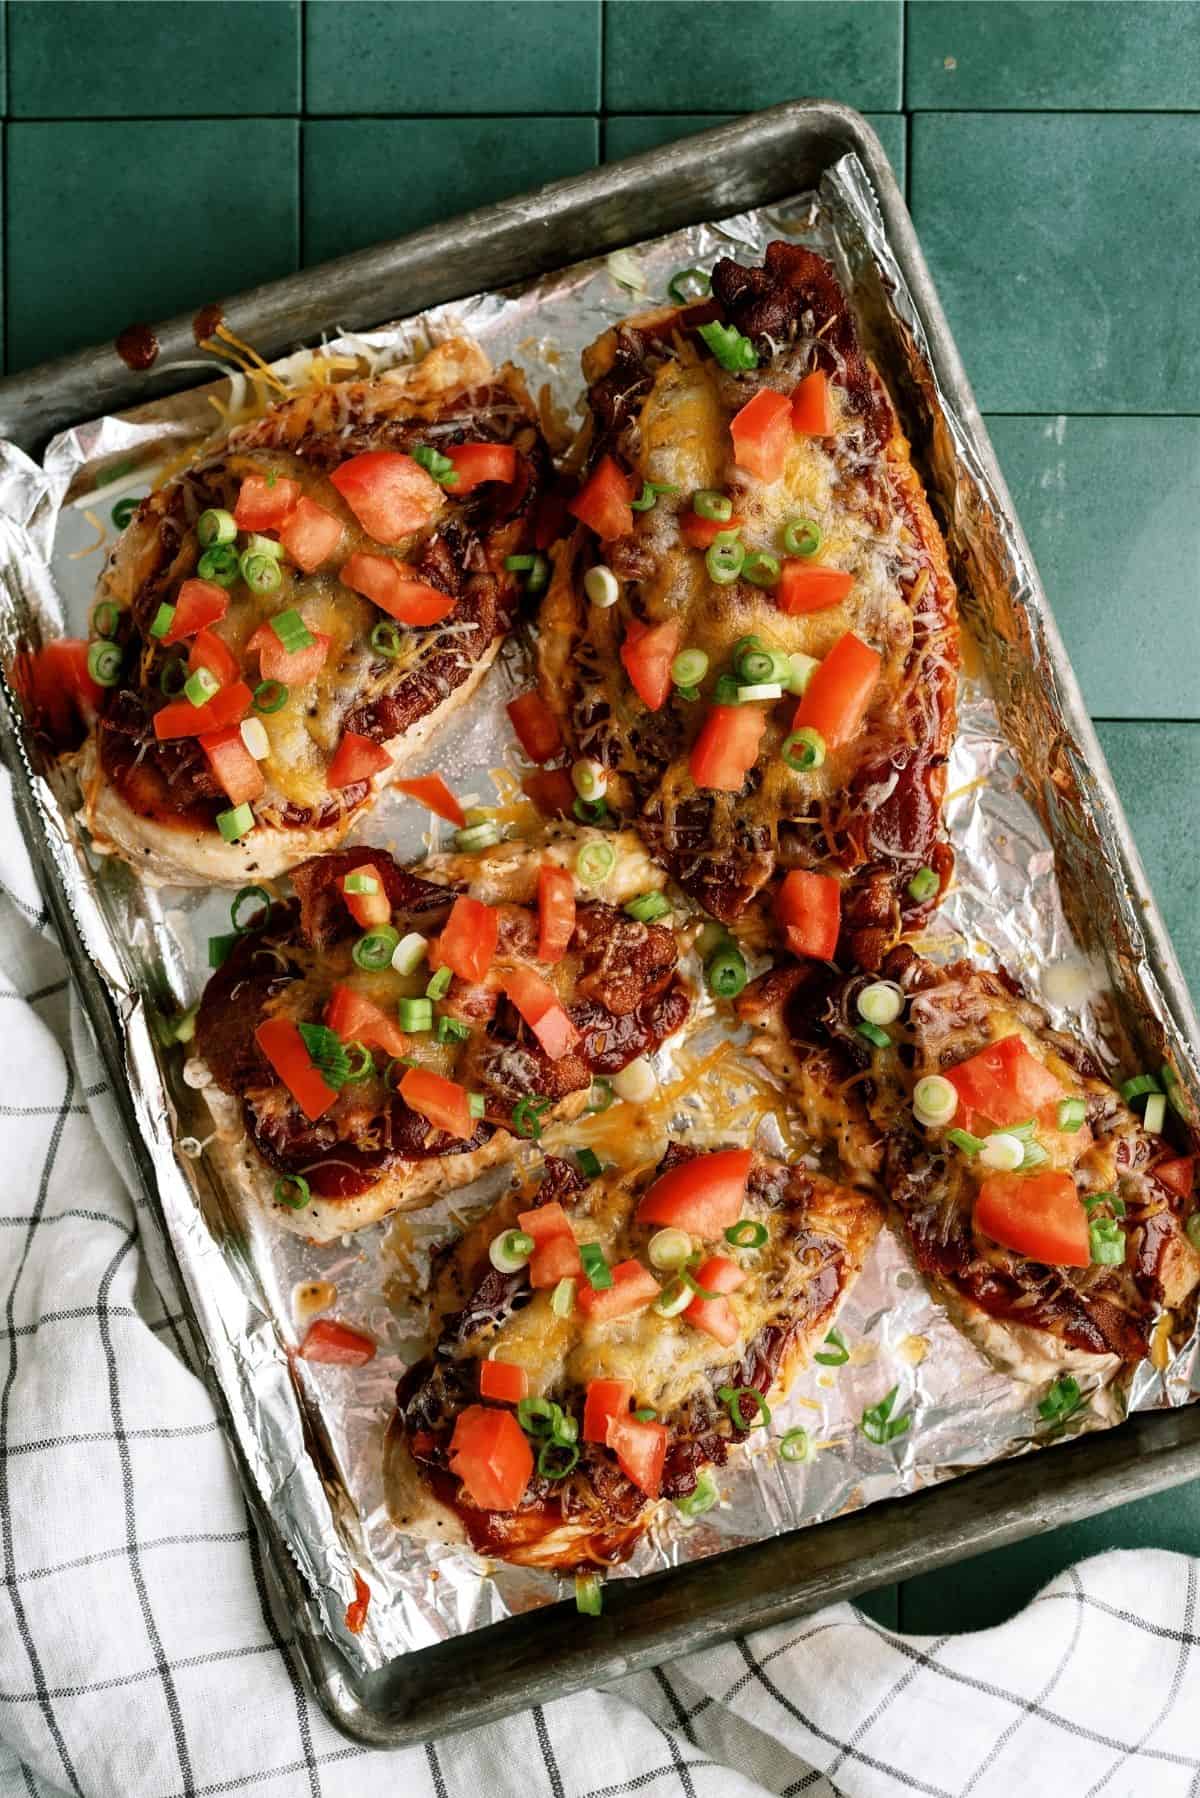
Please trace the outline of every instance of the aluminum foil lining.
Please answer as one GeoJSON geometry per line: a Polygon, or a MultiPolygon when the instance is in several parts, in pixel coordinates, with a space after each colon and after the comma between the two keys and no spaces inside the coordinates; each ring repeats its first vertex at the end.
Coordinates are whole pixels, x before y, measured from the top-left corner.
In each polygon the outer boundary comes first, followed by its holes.
{"type": "MultiPolygon", "coordinates": [[[[670,235],[505,292],[482,294],[275,364],[282,376],[299,374],[315,352],[376,373],[455,333],[472,333],[495,360],[521,365],[546,418],[568,432],[583,416],[579,351],[613,321],[663,299],[672,273],[728,255],[752,263],[776,236],[805,243],[835,259],[875,358],[892,386],[949,541],[969,632],[947,814],[959,873],[924,948],[1002,963],[1109,1064],[1157,1066],[1168,1052],[1194,1095],[1199,1032],[1026,546],[977,418],[954,415],[859,162],[849,155],[827,172],[818,193],[670,235]]],[[[216,1185],[202,1147],[214,1124],[177,1051],[162,1051],[153,1030],[156,1009],[194,1002],[206,979],[206,938],[228,928],[228,896],[189,890],[144,891],[126,867],[91,856],[73,819],[71,786],[28,745],[30,782],[61,879],[116,1006],[127,1047],[129,1085],[157,1179],[162,1213],[246,1462],[330,1637],[362,1668],[565,1596],[559,1580],[406,1539],[386,1516],[382,1449],[398,1372],[425,1346],[424,1282],[432,1252],[504,1186],[505,1169],[417,1214],[320,1248],[286,1234],[216,1185]],[[313,1366],[288,1357],[305,1330],[296,1290],[317,1279],[336,1286],[336,1313],[376,1335],[380,1353],[359,1371],[313,1366]],[[367,1625],[359,1636],[344,1626],[357,1567],[372,1590],[367,1625]]],[[[803,1425],[817,1449],[808,1464],[781,1464],[760,1429],[720,1474],[721,1505],[690,1523],[669,1506],[616,1577],[635,1577],[914,1490],[1048,1441],[1037,1407],[1053,1368],[1031,1383],[995,1370],[931,1299],[899,1235],[885,1227],[837,1322],[851,1353],[841,1368],[811,1367],[776,1413],[776,1430],[803,1425]],[[892,1389],[909,1429],[883,1448],[865,1440],[860,1415],[892,1389]]],[[[123,417],[104,418],[59,435],[40,468],[13,445],[0,446],[0,569],[8,597],[0,615],[5,660],[46,633],[84,630],[94,584],[117,533],[113,505],[144,492],[190,445],[253,400],[251,379],[239,373],[123,417]]],[[[502,707],[523,674],[521,643],[509,643],[476,703],[450,725],[427,758],[467,800],[488,803],[519,764],[502,707]]],[[[1113,1386],[1081,1374],[1087,1402],[1052,1439],[1114,1423],[1126,1410],[1182,1404],[1198,1390],[1195,1337],[1113,1386]]],[[[359,835],[407,856],[438,847],[441,827],[410,802],[385,797],[359,835]]],[[[657,1059],[661,1082],[677,1091],[680,1130],[704,1123],[695,1047],[682,1059],[668,1046],[657,1059]]],[[[728,1100],[752,1089],[736,1038],[717,1075],[728,1100]]],[[[764,1146],[779,1146],[783,1111],[762,1125],[764,1146]]],[[[709,1016],[701,1046],[722,1028],[709,1016]]]]}

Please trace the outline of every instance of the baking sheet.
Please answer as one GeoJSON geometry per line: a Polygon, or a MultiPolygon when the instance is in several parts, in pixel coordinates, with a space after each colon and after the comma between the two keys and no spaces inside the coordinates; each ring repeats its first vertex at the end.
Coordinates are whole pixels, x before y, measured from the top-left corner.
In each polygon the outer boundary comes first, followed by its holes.
{"type": "MultiPolygon", "coordinates": [[[[662,299],[671,272],[728,254],[753,262],[774,235],[806,242],[835,257],[883,366],[925,437],[918,442],[944,513],[978,648],[962,684],[948,819],[960,873],[936,929],[942,947],[1002,961],[1107,1058],[1168,1050],[1186,1080],[1196,1072],[1153,965],[1124,882],[1124,856],[1095,792],[1095,747],[1019,536],[1007,529],[966,431],[937,390],[916,316],[856,158],[831,169],[819,193],[669,237],[506,293],[455,303],[399,327],[333,341],[324,353],[378,370],[455,331],[472,331],[497,361],[512,355],[564,425],[579,418],[578,350],[615,319],[662,299]]],[[[212,1187],[203,1153],[175,1156],[161,1121],[165,1108],[151,1004],[189,1003],[203,986],[207,935],[226,929],[228,896],[143,892],[120,866],[89,867],[58,783],[35,777],[57,861],[128,1032],[131,1082],[167,1220],[251,1469],[339,1645],[362,1667],[560,1597],[553,1577],[481,1564],[458,1551],[419,1549],[395,1533],[383,1509],[381,1442],[398,1367],[421,1346],[420,1278],[430,1251],[503,1175],[420,1216],[317,1250],[240,1211],[212,1187]],[[337,1314],[370,1330],[382,1344],[375,1362],[354,1373],[299,1364],[300,1403],[282,1345],[301,1337],[291,1301],[297,1284],[317,1277],[337,1284],[337,1314]],[[343,1625],[357,1565],[373,1590],[366,1631],[354,1638],[343,1625]]],[[[635,1574],[813,1522],[1027,1448],[1047,1434],[1035,1408],[1041,1393],[992,1371],[929,1299],[898,1238],[885,1231],[838,1321],[853,1353],[842,1370],[810,1369],[775,1415],[779,1429],[801,1423],[820,1446],[812,1464],[779,1466],[758,1431],[721,1476],[722,1506],[689,1525],[670,1509],[621,1574],[635,1574]],[[872,1447],[857,1429],[860,1413],[893,1386],[912,1427],[887,1448],[872,1447]]],[[[0,462],[0,566],[15,603],[3,613],[6,657],[22,641],[28,617],[80,631],[103,557],[115,536],[110,512],[214,421],[209,396],[197,392],[56,438],[41,471],[11,447],[0,462]]],[[[502,707],[523,670],[514,643],[470,712],[450,727],[429,759],[463,795],[486,802],[517,766],[502,707]]],[[[1186,1341],[1163,1369],[1139,1368],[1126,1392],[1098,1394],[1069,1421],[1066,1434],[1099,1427],[1123,1409],[1183,1403],[1195,1388],[1195,1341],[1186,1341]]],[[[358,835],[406,854],[437,845],[425,813],[387,798],[358,835]]],[[[174,1055],[166,1071],[184,1150],[196,1151],[210,1126],[174,1055]]],[[[665,1052],[659,1075],[679,1087],[679,1125],[704,1125],[689,1086],[704,1043],[683,1062],[665,1052]]],[[[214,395],[235,413],[252,397],[253,382],[238,375],[214,395]]],[[[736,1061],[728,1055],[710,1077],[737,1084],[736,1061]]],[[[278,366],[298,375],[303,357],[278,366]]]]}

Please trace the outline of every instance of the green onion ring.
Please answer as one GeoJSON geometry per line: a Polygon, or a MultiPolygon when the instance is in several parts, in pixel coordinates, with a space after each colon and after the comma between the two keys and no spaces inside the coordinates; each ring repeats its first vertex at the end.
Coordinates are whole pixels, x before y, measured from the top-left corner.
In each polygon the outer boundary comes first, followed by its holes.
{"type": "Polygon", "coordinates": [[[251,885],[243,888],[237,893],[231,904],[231,921],[234,931],[240,934],[255,932],[263,927],[269,918],[272,901],[270,893],[262,885],[251,885]],[[239,916],[246,903],[252,900],[261,900],[264,909],[255,913],[249,921],[243,922],[239,916]]]}
{"type": "Polygon", "coordinates": [[[309,1184],[301,1174],[281,1177],[275,1184],[274,1197],[276,1202],[292,1210],[302,1210],[310,1203],[311,1195],[309,1184]]]}
{"type": "Polygon", "coordinates": [[[742,1405],[744,1398],[752,1401],[757,1410],[759,1423],[764,1427],[769,1427],[771,1420],[771,1411],[762,1395],[754,1388],[725,1386],[718,1389],[717,1397],[725,1404],[735,1428],[744,1434],[758,1425],[745,1421],[742,1405]]]}

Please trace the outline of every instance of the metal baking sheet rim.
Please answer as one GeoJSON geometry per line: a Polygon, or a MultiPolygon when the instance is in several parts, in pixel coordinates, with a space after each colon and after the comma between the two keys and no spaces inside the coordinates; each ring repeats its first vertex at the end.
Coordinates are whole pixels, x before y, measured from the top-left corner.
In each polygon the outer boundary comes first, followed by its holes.
{"type": "MultiPolygon", "coordinates": [[[[1200,1410],[1143,1414],[1042,1458],[1009,1460],[911,1497],[889,1500],[831,1522],[632,1583],[613,1593],[604,1618],[581,1636],[572,1606],[558,1605],[400,1657],[373,1673],[357,1676],[321,1628],[300,1575],[234,1443],[245,1487],[297,1626],[301,1658],[324,1711],[345,1734],[376,1746],[396,1745],[470,1726],[752,1628],[1176,1484],[1200,1472],[1200,1410]]],[[[474,237],[494,256],[534,220],[545,228],[534,247],[509,256],[502,284],[741,206],[759,205],[811,181],[847,151],[856,151],[869,174],[895,257],[910,288],[938,378],[957,408],[973,452],[1013,523],[1011,503],[889,165],[874,132],[860,115],[836,103],[794,102],[650,153],[251,293],[227,304],[229,322],[274,354],[334,323],[370,323],[502,281],[487,258],[469,258],[474,237]],[[612,205],[621,199],[661,204],[624,225],[612,205]],[[435,278],[439,251],[446,253],[446,286],[420,286],[435,278]],[[710,175],[719,151],[726,179],[714,190],[710,175]],[[417,263],[416,285],[402,284],[417,263]]],[[[142,1184],[153,1201],[155,1172],[124,1085],[120,1037],[145,1027],[141,1017],[118,1018],[58,878],[53,842],[5,695],[4,733],[23,825],[35,851],[51,911],[112,1077],[142,1184]]],[[[111,350],[96,349],[0,382],[0,430],[28,446],[55,425],[162,393],[161,383],[132,379],[111,350]]],[[[1194,1049],[1200,1029],[1040,585],[1036,587],[1041,625],[1072,730],[1089,760],[1095,787],[1113,819],[1122,875],[1138,903],[1146,956],[1177,1030],[1194,1049]]],[[[159,328],[165,353],[191,347],[190,317],[159,328]]],[[[197,1303],[184,1282],[191,1324],[198,1328],[197,1303]]],[[[219,1409],[226,1410],[217,1379],[209,1377],[219,1409]]],[[[1012,533],[1032,565],[1019,525],[1012,533]]]]}

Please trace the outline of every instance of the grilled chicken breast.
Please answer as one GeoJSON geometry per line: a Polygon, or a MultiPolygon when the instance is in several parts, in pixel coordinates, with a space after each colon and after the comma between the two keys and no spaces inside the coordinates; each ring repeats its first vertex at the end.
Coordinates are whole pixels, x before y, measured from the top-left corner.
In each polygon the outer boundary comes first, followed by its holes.
{"type": "Polygon", "coordinates": [[[528,550],[547,463],[522,378],[510,365],[494,374],[479,347],[459,339],[436,347],[418,365],[374,380],[327,384],[276,405],[142,502],[100,579],[98,605],[114,608],[121,665],[79,759],[85,819],[97,849],[124,857],[146,880],[236,883],[277,874],[342,838],[390,776],[473,691],[493,659],[517,604],[519,579],[505,559],[528,550]],[[201,685],[181,690],[199,668],[201,685]]]}

